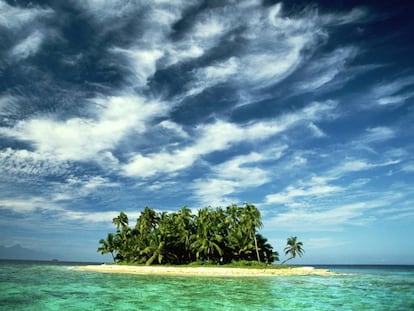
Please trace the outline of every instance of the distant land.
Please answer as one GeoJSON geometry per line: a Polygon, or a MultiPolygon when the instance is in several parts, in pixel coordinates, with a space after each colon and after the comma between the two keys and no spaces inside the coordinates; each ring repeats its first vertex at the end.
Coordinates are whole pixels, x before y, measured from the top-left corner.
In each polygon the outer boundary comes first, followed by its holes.
{"type": "Polygon", "coordinates": [[[15,245],[10,247],[1,246],[0,244],[0,259],[9,259],[30,260],[52,260],[54,257],[51,255],[43,252],[25,248],[18,244],[15,245]]]}

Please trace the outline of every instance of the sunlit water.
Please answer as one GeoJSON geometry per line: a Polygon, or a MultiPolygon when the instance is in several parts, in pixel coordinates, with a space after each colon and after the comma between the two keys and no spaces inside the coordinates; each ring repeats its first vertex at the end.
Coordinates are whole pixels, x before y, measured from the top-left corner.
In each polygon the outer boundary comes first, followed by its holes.
{"type": "Polygon", "coordinates": [[[414,266],[394,267],[330,267],[332,271],[346,273],[336,276],[303,276],[239,278],[174,277],[106,274],[69,270],[69,264],[0,261],[0,310],[170,310],[353,310],[414,310],[414,266]]]}

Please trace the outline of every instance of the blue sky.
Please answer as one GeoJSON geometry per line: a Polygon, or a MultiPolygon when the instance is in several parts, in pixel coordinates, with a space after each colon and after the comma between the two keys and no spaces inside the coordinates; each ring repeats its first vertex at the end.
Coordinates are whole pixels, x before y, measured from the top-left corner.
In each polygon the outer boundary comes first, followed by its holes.
{"type": "Polygon", "coordinates": [[[288,1],[284,2],[249,0],[243,1],[126,1],[122,0],[20,1],[0,1],[0,203],[0,245],[9,246],[16,244],[43,251],[65,260],[105,260],[96,251],[98,240],[114,229],[110,221],[122,210],[129,215],[132,223],[146,205],[160,211],[174,211],[186,205],[195,211],[204,206],[226,206],[232,203],[252,202],[261,210],[264,224],[262,232],[280,253],[288,236],[296,235],[304,244],[305,256],[296,263],[414,263],[414,139],[413,6],[407,1],[288,1]]]}

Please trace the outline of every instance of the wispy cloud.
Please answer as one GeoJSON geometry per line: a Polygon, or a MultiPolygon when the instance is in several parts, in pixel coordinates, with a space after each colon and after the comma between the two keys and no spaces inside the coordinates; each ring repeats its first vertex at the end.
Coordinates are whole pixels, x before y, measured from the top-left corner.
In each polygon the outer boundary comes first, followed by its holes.
{"type": "Polygon", "coordinates": [[[53,212],[54,211],[62,211],[63,209],[58,205],[52,202],[46,200],[41,197],[34,197],[27,199],[4,199],[0,200],[0,209],[6,209],[15,213],[23,214],[26,213],[30,213],[35,212],[36,210],[53,212]]]}
{"type": "Polygon", "coordinates": [[[123,171],[126,176],[147,177],[163,172],[173,173],[187,168],[193,165],[202,155],[206,155],[216,151],[221,151],[229,149],[233,146],[242,142],[248,142],[253,143],[281,133],[291,127],[302,122],[315,121],[329,116],[331,111],[335,108],[335,103],[331,102],[324,103],[314,103],[294,113],[290,113],[283,115],[276,119],[268,121],[256,122],[252,124],[240,125],[219,120],[211,124],[203,125],[199,126],[194,136],[196,140],[187,147],[176,149],[171,152],[163,152],[148,155],[136,154],[131,157],[129,162],[123,166],[123,171]]]}
{"type": "Polygon", "coordinates": [[[156,64],[159,59],[163,56],[163,51],[158,49],[144,49],[132,48],[128,49],[114,48],[110,50],[110,52],[125,56],[127,58],[128,68],[131,72],[130,83],[139,86],[144,87],[147,85],[148,79],[152,77],[156,71],[156,64]]]}
{"type": "Polygon", "coordinates": [[[327,24],[337,26],[347,24],[351,24],[365,21],[369,16],[367,10],[363,8],[359,7],[354,7],[351,11],[344,13],[327,14],[322,16],[321,15],[322,22],[327,24]]]}
{"type": "Polygon", "coordinates": [[[193,187],[195,191],[195,195],[197,199],[202,205],[211,204],[219,206],[227,203],[232,200],[228,195],[233,195],[237,192],[247,188],[251,189],[262,185],[270,181],[270,173],[256,165],[267,159],[263,155],[256,153],[251,153],[247,155],[234,157],[230,160],[215,166],[212,168],[211,177],[195,180],[193,187]]]}
{"type": "Polygon", "coordinates": [[[334,177],[338,178],[343,175],[346,174],[368,170],[376,168],[391,166],[400,163],[400,160],[392,160],[384,162],[376,163],[371,163],[361,159],[347,159],[341,163],[337,166],[329,170],[328,175],[334,177]]]}
{"type": "MultiPolygon", "coordinates": [[[[89,224],[92,223],[110,223],[113,218],[119,215],[119,211],[106,211],[102,212],[96,211],[76,211],[67,209],[60,205],[49,201],[40,197],[26,199],[0,200],[0,209],[7,210],[17,214],[30,216],[31,213],[37,213],[41,214],[46,212],[56,220],[53,221],[62,222],[72,222],[89,224]]],[[[131,220],[135,219],[139,216],[140,212],[129,212],[128,214],[131,220]]]]}
{"type": "Polygon", "coordinates": [[[57,202],[68,201],[76,199],[88,197],[90,195],[95,195],[99,193],[99,191],[107,191],[111,188],[119,188],[121,185],[118,183],[112,181],[105,177],[99,176],[86,176],[80,177],[72,176],[67,178],[62,182],[56,183],[51,196],[52,201],[57,202]]]}
{"type": "Polygon", "coordinates": [[[358,49],[354,47],[346,47],[337,49],[329,54],[312,61],[304,70],[304,77],[303,81],[296,83],[295,86],[299,92],[309,92],[314,91],[328,84],[341,74],[348,71],[346,67],[347,63],[351,61],[358,53],[358,49]]]}
{"type": "Polygon", "coordinates": [[[393,138],[396,136],[396,132],[394,129],[387,127],[376,127],[374,128],[369,128],[366,130],[366,134],[362,136],[361,141],[362,142],[367,143],[371,143],[382,142],[393,138]]]}
{"type": "Polygon", "coordinates": [[[339,192],[343,190],[340,186],[324,185],[308,185],[308,186],[297,188],[290,186],[284,191],[281,193],[267,195],[265,201],[266,204],[284,204],[288,203],[297,198],[301,198],[320,197],[333,194],[339,192]]]}
{"type": "Polygon", "coordinates": [[[20,121],[12,128],[0,128],[0,133],[23,141],[27,141],[33,144],[37,152],[48,155],[62,161],[68,160],[77,161],[89,160],[100,158],[100,154],[113,149],[126,134],[134,132],[137,133],[142,133],[146,130],[147,122],[152,119],[160,116],[165,112],[166,108],[162,103],[155,101],[149,101],[137,96],[126,95],[124,96],[101,98],[94,99],[94,102],[102,108],[96,111],[96,119],[77,118],[61,121],[48,118],[39,118],[28,120],[20,121]]]}
{"type": "Polygon", "coordinates": [[[372,89],[371,93],[377,104],[382,105],[396,105],[404,102],[408,99],[414,96],[414,92],[412,88],[414,84],[414,76],[407,76],[398,78],[391,82],[385,81],[377,85],[372,89]]]}
{"type": "Polygon", "coordinates": [[[50,9],[39,8],[35,6],[29,9],[10,5],[2,1],[0,4],[0,25],[7,29],[7,36],[9,43],[11,46],[8,53],[8,59],[15,61],[19,61],[35,54],[39,51],[40,47],[47,37],[52,38],[53,31],[51,29],[47,30],[47,26],[43,25],[46,20],[52,16],[54,12],[50,9]]]}
{"type": "Polygon", "coordinates": [[[44,39],[44,35],[40,31],[36,30],[27,37],[25,38],[16,45],[14,46],[10,52],[11,56],[16,60],[20,60],[28,57],[34,54],[39,50],[42,43],[44,39]]]}
{"type": "Polygon", "coordinates": [[[230,32],[230,30],[242,27],[246,28],[241,34],[241,38],[246,41],[245,53],[234,53],[220,63],[197,70],[194,76],[197,80],[196,85],[189,85],[190,90],[194,88],[198,94],[204,89],[226,81],[246,87],[261,88],[280,82],[291,74],[303,60],[301,52],[306,48],[310,49],[317,41],[320,34],[317,23],[313,23],[308,19],[299,19],[287,18],[283,16],[281,4],[277,4],[268,10],[265,10],[259,6],[238,6],[243,9],[231,16],[232,21],[228,20],[229,16],[226,9],[219,11],[217,16],[221,21],[215,21],[215,26],[227,29],[223,33],[230,32]],[[242,22],[249,15],[248,24],[242,22]],[[270,43],[277,39],[277,44],[270,43]]]}
{"type": "Polygon", "coordinates": [[[270,228],[276,228],[279,230],[293,230],[296,232],[308,232],[317,231],[321,232],[326,231],[339,231],[343,230],[345,225],[365,225],[376,219],[365,212],[384,205],[382,203],[373,201],[373,202],[348,204],[336,206],[326,210],[316,209],[297,209],[279,213],[278,215],[266,221],[266,225],[270,228]]]}
{"type": "Polygon", "coordinates": [[[10,30],[18,30],[25,26],[32,26],[35,21],[39,18],[43,17],[48,16],[54,12],[51,10],[38,7],[23,8],[9,5],[4,1],[0,1],[0,13],[1,11],[0,20],[0,25],[10,30]]]}

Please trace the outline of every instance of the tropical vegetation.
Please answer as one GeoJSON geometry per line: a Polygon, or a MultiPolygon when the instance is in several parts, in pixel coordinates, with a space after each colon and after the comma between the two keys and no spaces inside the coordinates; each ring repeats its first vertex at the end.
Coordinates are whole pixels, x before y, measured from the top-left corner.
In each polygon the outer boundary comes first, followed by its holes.
{"type": "Polygon", "coordinates": [[[287,239],[287,245],[284,250],[285,251],[285,255],[290,255],[290,257],[283,261],[282,264],[292,259],[296,258],[296,257],[298,254],[300,258],[303,255],[304,251],[303,247],[303,243],[298,241],[296,236],[293,236],[287,239]]]}
{"type": "Polygon", "coordinates": [[[135,226],[131,227],[127,216],[123,211],[112,220],[116,228],[116,233],[108,233],[106,239],[101,239],[97,251],[103,254],[111,254],[114,262],[121,263],[150,265],[155,264],[172,264],[176,265],[189,264],[233,264],[237,262],[246,264],[254,262],[259,263],[271,263],[279,260],[279,255],[268,242],[266,238],[256,231],[263,227],[260,211],[252,204],[246,203],[242,206],[230,205],[224,209],[219,207],[214,209],[208,207],[200,209],[195,216],[189,208],[184,206],[177,212],[158,212],[147,206],[141,213],[136,222],[135,226]]]}

